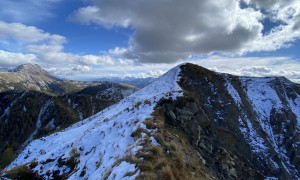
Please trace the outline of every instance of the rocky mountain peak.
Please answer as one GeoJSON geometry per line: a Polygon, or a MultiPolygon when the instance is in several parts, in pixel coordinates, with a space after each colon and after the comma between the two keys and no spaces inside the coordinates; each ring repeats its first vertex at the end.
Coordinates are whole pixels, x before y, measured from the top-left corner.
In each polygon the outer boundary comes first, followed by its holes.
{"type": "Polygon", "coordinates": [[[29,63],[25,64],[20,65],[14,69],[10,70],[10,72],[28,73],[31,74],[48,74],[48,72],[41,68],[39,65],[35,64],[34,65],[29,63]]]}

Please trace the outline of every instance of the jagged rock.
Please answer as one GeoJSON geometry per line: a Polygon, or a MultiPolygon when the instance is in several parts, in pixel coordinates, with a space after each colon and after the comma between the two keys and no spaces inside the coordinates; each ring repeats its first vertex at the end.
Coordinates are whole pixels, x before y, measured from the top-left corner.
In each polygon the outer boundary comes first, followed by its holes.
{"type": "Polygon", "coordinates": [[[201,137],[200,134],[201,136],[201,127],[193,125],[188,127],[190,128],[189,129],[191,134],[192,142],[196,145],[198,145],[200,141],[201,137]]]}
{"type": "Polygon", "coordinates": [[[174,114],[172,110],[169,110],[169,114],[172,120],[176,120],[177,119],[175,114],[174,114]]]}
{"type": "Polygon", "coordinates": [[[180,121],[182,123],[190,121],[191,119],[194,115],[192,112],[185,110],[177,108],[176,109],[176,113],[177,117],[176,115],[178,121],[180,121]]]}
{"type": "Polygon", "coordinates": [[[212,154],[213,147],[209,144],[205,144],[203,141],[199,143],[199,147],[203,149],[212,154]]]}
{"type": "Polygon", "coordinates": [[[185,106],[186,108],[187,109],[194,114],[198,113],[199,109],[196,104],[195,102],[187,102],[185,106]]]}
{"type": "Polygon", "coordinates": [[[199,113],[195,116],[195,119],[199,124],[202,128],[204,128],[208,127],[211,123],[209,119],[206,119],[208,118],[204,115],[199,113]]]}

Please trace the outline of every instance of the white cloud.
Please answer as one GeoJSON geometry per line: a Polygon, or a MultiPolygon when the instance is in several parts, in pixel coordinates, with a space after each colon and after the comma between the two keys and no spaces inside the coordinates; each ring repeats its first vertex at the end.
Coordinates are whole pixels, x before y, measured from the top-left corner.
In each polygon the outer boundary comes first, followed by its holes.
{"type": "Polygon", "coordinates": [[[63,50],[63,46],[60,44],[40,44],[38,45],[29,45],[26,47],[28,51],[34,52],[36,53],[43,54],[59,52],[63,50]]]}
{"type": "Polygon", "coordinates": [[[23,24],[19,23],[8,23],[0,20],[0,39],[4,48],[6,45],[13,46],[9,43],[12,43],[19,44],[15,46],[17,46],[20,53],[10,53],[3,51],[0,55],[0,59],[7,59],[1,63],[6,66],[16,64],[11,62],[30,62],[44,64],[59,64],[62,66],[67,65],[71,65],[74,67],[68,68],[75,70],[74,66],[80,65],[86,66],[99,65],[111,65],[115,63],[112,57],[108,55],[95,55],[89,54],[85,55],[81,55],[70,53],[64,51],[64,43],[66,43],[66,38],[62,36],[55,34],[51,34],[44,31],[33,26],[27,26],[23,24]],[[20,60],[15,59],[12,61],[13,57],[19,58],[20,60]],[[28,57],[27,61],[23,60],[28,57]],[[7,41],[8,43],[2,43],[7,41]]]}
{"type": "Polygon", "coordinates": [[[269,19],[271,21],[279,23],[280,25],[271,29],[269,33],[265,35],[261,35],[252,43],[248,43],[245,47],[243,51],[247,52],[248,51],[252,52],[253,51],[273,51],[282,48],[287,47],[296,40],[300,38],[300,27],[298,27],[300,20],[300,2],[297,0],[279,0],[275,1],[271,0],[262,1],[258,0],[244,0],[248,5],[252,5],[258,8],[264,9],[268,13],[265,15],[265,19],[269,19]]]}
{"type": "Polygon", "coordinates": [[[135,61],[128,59],[118,59],[118,63],[121,65],[123,65],[130,66],[128,65],[134,66],[135,65],[135,61]]]}
{"type": "Polygon", "coordinates": [[[42,62],[52,64],[60,63],[63,64],[78,64],[87,66],[96,65],[113,65],[115,60],[111,57],[107,55],[95,55],[89,54],[85,55],[81,55],[70,53],[64,52],[63,50],[63,46],[59,45],[32,45],[27,47],[28,50],[38,55],[42,62]]]}
{"type": "Polygon", "coordinates": [[[295,59],[288,57],[251,57],[229,58],[217,56],[213,56],[203,59],[196,59],[191,61],[191,62],[215,71],[220,72],[227,73],[240,76],[252,76],[256,77],[273,76],[284,76],[291,80],[296,82],[300,82],[300,71],[299,73],[300,66],[299,59],[295,59]]]}
{"type": "MultiPolygon", "coordinates": [[[[80,8],[73,13],[70,17],[71,20],[76,21],[82,24],[88,24],[86,25],[94,24],[98,24],[103,26],[107,28],[111,28],[116,25],[126,27],[130,24],[130,20],[125,18],[120,21],[119,22],[119,19],[117,23],[113,22],[109,19],[103,16],[99,16],[101,13],[101,9],[95,6],[86,6],[88,7],[84,7],[80,8]]],[[[112,13],[111,13],[113,17],[116,14],[112,13]]]]}
{"type": "Polygon", "coordinates": [[[28,54],[16,53],[9,52],[1,50],[0,51],[0,66],[4,67],[8,67],[15,66],[22,64],[35,62],[37,58],[36,55],[32,54],[28,54]]]}
{"type": "Polygon", "coordinates": [[[75,67],[72,69],[72,70],[78,73],[80,73],[91,72],[92,70],[92,68],[88,66],[83,66],[79,65],[75,67]]]}
{"type": "Polygon", "coordinates": [[[249,52],[262,51],[272,51],[289,46],[294,41],[300,38],[300,4],[298,0],[281,0],[277,1],[269,0],[265,1],[253,0],[243,0],[249,5],[245,8],[240,6],[240,0],[225,0],[215,1],[207,0],[186,2],[181,0],[163,1],[156,0],[152,1],[111,0],[109,1],[102,0],[93,1],[89,6],[80,8],[72,14],[72,19],[84,24],[94,24],[109,28],[116,27],[131,28],[135,31],[130,38],[128,50],[122,52],[118,52],[124,49],[115,49],[116,52],[111,52],[124,58],[128,58],[142,62],[159,63],[172,63],[186,58],[190,55],[195,55],[212,54],[216,52],[227,54],[241,54],[249,52]],[[280,25],[276,27],[272,27],[269,33],[263,34],[264,29],[267,28],[263,21],[267,19],[277,21],[280,25]]]}
{"type": "Polygon", "coordinates": [[[86,6],[88,7],[83,7],[74,12],[72,16],[70,16],[70,19],[78,22],[83,24],[87,24],[87,25],[95,23],[96,24],[100,24],[102,20],[101,17],[98,16],[100,9],[94,6],[86,6]]]}
{"type": "Polygon", "coordinates": [[[9,23],[2,21],[0,21],[0,37],[4,39],[16,39],[23,42],[28,43],[32,43],[44,41],[48,41],[51,43],[59,44],[65,42],[65,37],[55,34],[51,34],[44,32],[44,31],[33,26],[27,26],[23,24],[19,23],[9,23]]]}
{"type": "Polygon", "coordinates": [[[114,49],[110,49],[108,52],[110,53],[108,54],[120,56],[124,56],[128,53],[128,49],[120,47],[115,47],[114,49]]]}
{"type": "Polygon", "coordinates": [[[102,64],[108,65],[112,65],[114,64],[114,60],[109,56],[105,55],[101,56],[89,55],[86,55],[82,56],[75,56],[80,60],[78,61],[85,65],[104,65],[102,64]]]}
{"type": "Polygon", "coordinates": [[[241,69],[237,70],[238,71],[233,73],[240,75],[241,76],[247,76],[260,77],[279,76],[283,76],[291,80],[292,81],[300,83],[300,72],[292,70],[288,71],[279,68],[275,68],[273,69],[263,66],[252,66],[248,67],[245,67],[241,69]]]}

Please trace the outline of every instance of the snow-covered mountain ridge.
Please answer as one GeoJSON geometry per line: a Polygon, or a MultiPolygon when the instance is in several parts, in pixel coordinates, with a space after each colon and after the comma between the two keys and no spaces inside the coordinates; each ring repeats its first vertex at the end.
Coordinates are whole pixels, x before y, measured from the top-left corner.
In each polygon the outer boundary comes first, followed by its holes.
{"type": "Polygon", "coordinates": [[[185,64],[174,68],[148,86],[122,100],[118,103],[81,122],[70,127],[65,130],[32,142],[26,148],[15,161],[8,166],[6,175],[16,175],[20,168],[45,179],[65,178],[70,179],[141,179],[145,178],[158,179],[258,179],[274,178],[285,179],[299,179],[300,150],[300,85],[293,83],[282,77],[253,78],[232,76],[232,75],[216,73],[192,64],[185,64]]]}
{"type": "Polygon", "coordinates": [[[18,90],[1,92],[0,93],[0,170],[6,167],[18,154],[32,140],[66,128],[75,123],[93,115],[107,107],[115,103],[128,96],[137,90],[137,88],[127,85],[108,82],[97,82],[98,85],[88,84],[83,83],[82,87],[89,86],[75,93],[68,93],[67,95],[55,96],[36,91],[16,91],[18,90]]]}
{"type": "MultiPolygon", "coordinates": [[[[130,154],[135,154],[139,148],[139,144],[143,138],[142,136],[139,140],[134,141],[131,135],[138,127],[147,127],[142,123],[146,118],[150,118],[157,101],[164,97],[174,99],[178,96],[182,95],[181,90],[176,82],[178,78],[179,67],[176,67],[150,85],[146,87],[126,98],[117,104],[108,108],[94,116],[72,126],[64,131],[52,135],[32,142],[28,146],[23,152],[7,169],[9,169],[15,166],[37,161],[38,165],[34,169],[41,175],[45,175],[48,171],[59,176],[67,174],[69,179],[75,179],[86,177],[93,179],[101,179],[109,172],[108,179],[118,179],[123,178],[126,172],[133,172],[137,172],[127,178],[132,178],[138,175],[140,171],[136,171],[135,165],[124,161],[116,166],[114,164],[119,160],[130,154]],[[78,163],[74,170],[65,165],[60,165],[59,161],[71,159],[72,151],[79,153],[78,163]],[[82,177],[82,172],[85,172],[82,177]],[[163,86],[160,84],[166,84],[163,86]]],[[[153,143],[158,144],[152,137],[153,143]]]]}

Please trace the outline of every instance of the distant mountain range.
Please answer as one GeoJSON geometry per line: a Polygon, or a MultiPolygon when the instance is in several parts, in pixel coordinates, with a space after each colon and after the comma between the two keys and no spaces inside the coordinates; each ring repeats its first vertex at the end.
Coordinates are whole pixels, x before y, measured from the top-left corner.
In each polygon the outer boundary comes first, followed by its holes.
{"type": "MultiPolygon", "coordinates": [[[[147,86],[94,115],[67,128],[31,142],[3,172],[2,177],[14,179],[18,178],[41,179],[278,179],[300,179],[300,85],[292,82],[283,77],[266,77],[262,78],[240,77],[227,74],[216,73],[196,65],[187,63],[174,68],[147,86]]],[[[48,114],[43,111],[39,111],[35,114],[48,114]]],[[[40,124],[35,121],[36,127],[40,124]]]]}
{"type": "Polygon", "coordinates": [[[107,81],[111,82],[120,83],[129,84],[135,86],[139,88],[142,88],[148,85],[157,79],[158,78],[150,77],[143,78],[129,77],[123,77],[125,78],[117,77],[101,77],[103,78],[98,78],[94,80],[97,81],[107,81]]]}
{"type": "MultiPolygon", "coordinates": [[[[98,86],[103,85],[104,81],[85,81],[63,80],[59,79],[51,75],[46,71],[37,65],[28,64],[24,64],[19,66],[14,69],[4,72],[0,72],[0,92],[11,90],[30,90],[42,92],[51,95],[62,95],[79,91],[87,87],[98,86]]],[[[126,88],[136,88],[127,84],[122,85],[118,83],[110,83],[110,85],[114,86],[118,85],[119,87],[123,86],[126,88]]],[[[107,83],[109,82],[104,82],[107,83]]]]}

